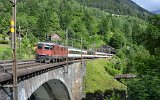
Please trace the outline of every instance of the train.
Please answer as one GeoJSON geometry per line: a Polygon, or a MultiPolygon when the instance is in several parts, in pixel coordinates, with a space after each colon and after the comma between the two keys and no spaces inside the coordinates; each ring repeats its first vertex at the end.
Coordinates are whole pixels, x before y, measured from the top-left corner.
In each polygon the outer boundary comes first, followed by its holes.
{"type": "Polygon", "coordinates": [[[67,47],[65,46],[54,43],[44,42],[38,42],[36,45],[35,55],[36,61],[43,62],[51,62],[62,61],[66,60],[67,57],[69,60],[74,59],[86,59],[101,58],[107,58],[112,56],[113,54],[106,53],[102,52],[97,52],[90,50],[82,50],[74,47],[68,46],[67,47]]]}

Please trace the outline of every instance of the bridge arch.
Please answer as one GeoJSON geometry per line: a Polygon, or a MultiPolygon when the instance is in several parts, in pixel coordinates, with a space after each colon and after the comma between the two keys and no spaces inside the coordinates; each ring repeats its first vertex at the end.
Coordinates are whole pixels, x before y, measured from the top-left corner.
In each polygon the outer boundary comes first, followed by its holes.
{"type": "MultiPolygon", "coordinates": [[[[56,85],[59,85],[60,83],[61,88],[62,90],[62,88],[67,91],[69,91],[69,95],[71,95],[70,88],[71,87],[69,83],[68,82],[69,79],[67,78],[70,76],[67,72],[65,75],[64,71],[64,67],[60,67],[60,68],[46,72],[46,73],[39,74],[33,77],[26,79],[28,80],[21,81],[18,85],[18,100],[31,100],[30,97],[36,97],[36,99],[31,99],[34,100],[51,100],[49,99],[39,99],[41,98],[39,94],[40,94],[39,90],[44,90],[44,93],[40,95],[49,96],[53,96],[51,97],[47,97],[50,98],[58,98],[58,95],[55,96],[55,90],[53,94],[53,92],[54,88],[53,90],[54,84],[52,83],[56,83],[56,85]],[[50,94],[48,93],[52,93],[52,95],[50,94]],[[68,90],[65,89],[67,88],[68,90]],[[37,96],[35,95],[38,94],[37,96]]],[[[71,100],[67,98],[68,99],[64,99],[65,100],[71,100]]],[[[59,100],[63,100],[63,99],[59,99],[59,100]]],[[[66,97],[64,98],[68,97],[67,95],[66,97]]],[[[50,99],[53,100],[55,99],[50,99]]],[[[65,93],[67,94],[67,92],[65,93]]]]}
{"type": "Polygon", "coordinates": [[[65,85],[62,81],[57,79],[52,79],[54,80],[50,80],[44,83],[37,89],[36,89],[28,99],[29,100],[70,100],[70,96],[66,86],[65,85]]]}

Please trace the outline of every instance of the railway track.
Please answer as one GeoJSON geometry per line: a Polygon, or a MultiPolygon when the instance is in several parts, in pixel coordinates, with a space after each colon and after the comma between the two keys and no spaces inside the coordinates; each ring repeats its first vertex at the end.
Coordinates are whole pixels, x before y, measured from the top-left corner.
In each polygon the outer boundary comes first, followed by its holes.
{"type": "MultiPolygon", "coordinates": [[[[64,66],[62,65],[66,65],[66,63],[70,63],[68,64],[75,62],[79,62],[82,60],[67,61],[69,62],[64,61],[64,62],[51,63],[45,64],[47,63],[39,63],[34,60],[28,60],[26,61],[17,61],[17,74],[18,80],[19,80],[23,79],[20,77],[27,77],[25,76],[29,77],[30,75],[33,76],[35,75],[33,74],[37,74],[42,73],[46,71],[53,70],[59,68],[64,66]]],[[[13,67],[12,61],[8,60],[9,61],[3,61],[5,62],[0,61],[0,83],[3,82],[10,80],[12,81],[12,72],[13,74],[12,65],[13,67]]]]}
{"type": "MultiPolygon", "coordinates": [[[[12,60],[8,60],[6,61],[0,61],[0,73],[4,73],[9,70],[12,70],[12,66],[13,66],[12,60]]],[[[25,61],[17,61],[17,69],[21,68],[22,67],[26,67],[34,64],[38,64],[34,62],[36,61],[34,60],[27,60],[25,61]]]]}
{"type": "MultiPolygon", "coordinates": [[[[0,66],[2,64],[11,63],[14,61],[12,60],[0,60],[0,66]]],[[[17,63],[22,63],[20,62],[24,63],[22,62],[26,63],[25,62],[35,61],[35,59],[31,59],[33,60],[18,60],[17,63]]]]}
{"type": "MultiPolygon", "coordinates": [[[[17,61],[17,75],[18,77],[22,75],[28,74],[28,72],[26,72],[32,70],[32,68],[37,68],[39,66],[47,65],[44,63],[39,63],[34,60],[27,60],[25,61],[17,61]],[[27,69],[31,69],[29,70],[27,69]]],[[[13,72],[12,67],[13,65],[12,60],[3,60],[5,61],[0,61],[0,82],[1,82],[12,79],[12,74],[13,72]]]]}

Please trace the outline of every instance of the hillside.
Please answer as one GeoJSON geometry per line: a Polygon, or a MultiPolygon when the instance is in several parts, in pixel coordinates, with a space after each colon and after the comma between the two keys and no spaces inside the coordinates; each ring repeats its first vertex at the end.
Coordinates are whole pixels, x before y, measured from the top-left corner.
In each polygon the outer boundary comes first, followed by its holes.
{"type": "MultiPolygon", "coordinates": [[[[78,40],[83,37],[83,49],[95,49],[103,45],[109,45],[117,49],[123,48],[121,47],[126,46],[131,47],[132,42],[142,42],[138,38],[141,33],[145,32],[146,25],[145,21],[136,17],[122,15],[120,16],[111,16],[105,12],[99,9],[85,6],[73,0],[62,1],[56,0],[21,0],[17,2],[17,27],[22,28],[17,31],[21,31],[25,38],[21,41],[23,50],[20,51],[25,55],[31,55],[32,51],[29,53],[27,49],[33,47],[37,41],[46,41],[48,36],[52,34],[57,34],[61,37],[62,41],[60,41],[61,44],[65,44],[65,34],[67,28],[69,35],[69,45],[73,44],[74,47],[80,48],[81,44],[78,40]]],[[[9,1],[1,0],[0,3],[0,9],[1,7],[0,14],[3,16],[0,19],[0,33],[4,39],[6,37],[10,27],[8,19],[11,19],[11,10],[12,10],[11,6],[7,6],[11,3],[9,1]]],[[[116,2],[111,1],[115,4],[116,2]]],[[[55,42],[54,40],[50,42],[55,42]]]]}
{"type": "Polygon", "coordinates": [[[93,7],[100,8],[101,10],[105,10],[107,12],[114,14],[125,15],[138,16],[138,17],[143,19],[149,15],[151,15],[151,13],[138,5],[132,1],[130,0],[75,0],[83,4],[84,5],[90,6],[93,7]]]}
{"type": "Polygon", "coordinates": [[[104,93],[103,97],[104,96],[105,97],[113,95],[112,93],[116,92],[116,96],[123,96],[118,93],[123,93],[124,91],[124,94],[127,89],[126,85],[125,85],[114,79],[114,74],[121,73],[121,71],[114,68],[115,64],[114,66],[115,61],[112,60],[110,61],[106,59],[95,59],[97,60],[88,61],[86,64],[86,71],[87,69],[86,76],[84,78],[84,84],[85,88],[84,92],[87,93],[86,100],[95,100],[96,97],[93,96],[97,95],[96,96],[104,93]]]}

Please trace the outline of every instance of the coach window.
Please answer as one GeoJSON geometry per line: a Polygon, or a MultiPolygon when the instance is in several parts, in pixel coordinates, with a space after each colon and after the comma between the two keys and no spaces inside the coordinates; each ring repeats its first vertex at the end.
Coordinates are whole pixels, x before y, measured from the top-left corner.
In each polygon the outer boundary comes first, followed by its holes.
{"type": "Polygon", "coordinates": [[[45,45],[44,49],[49,50],[51,46],[49,45],[45,45]]]}
{"type": "Polygon", "coordinates": [[[50,50],[53,50],[54,48],[54,46],[50,46],[50,50]]]}

